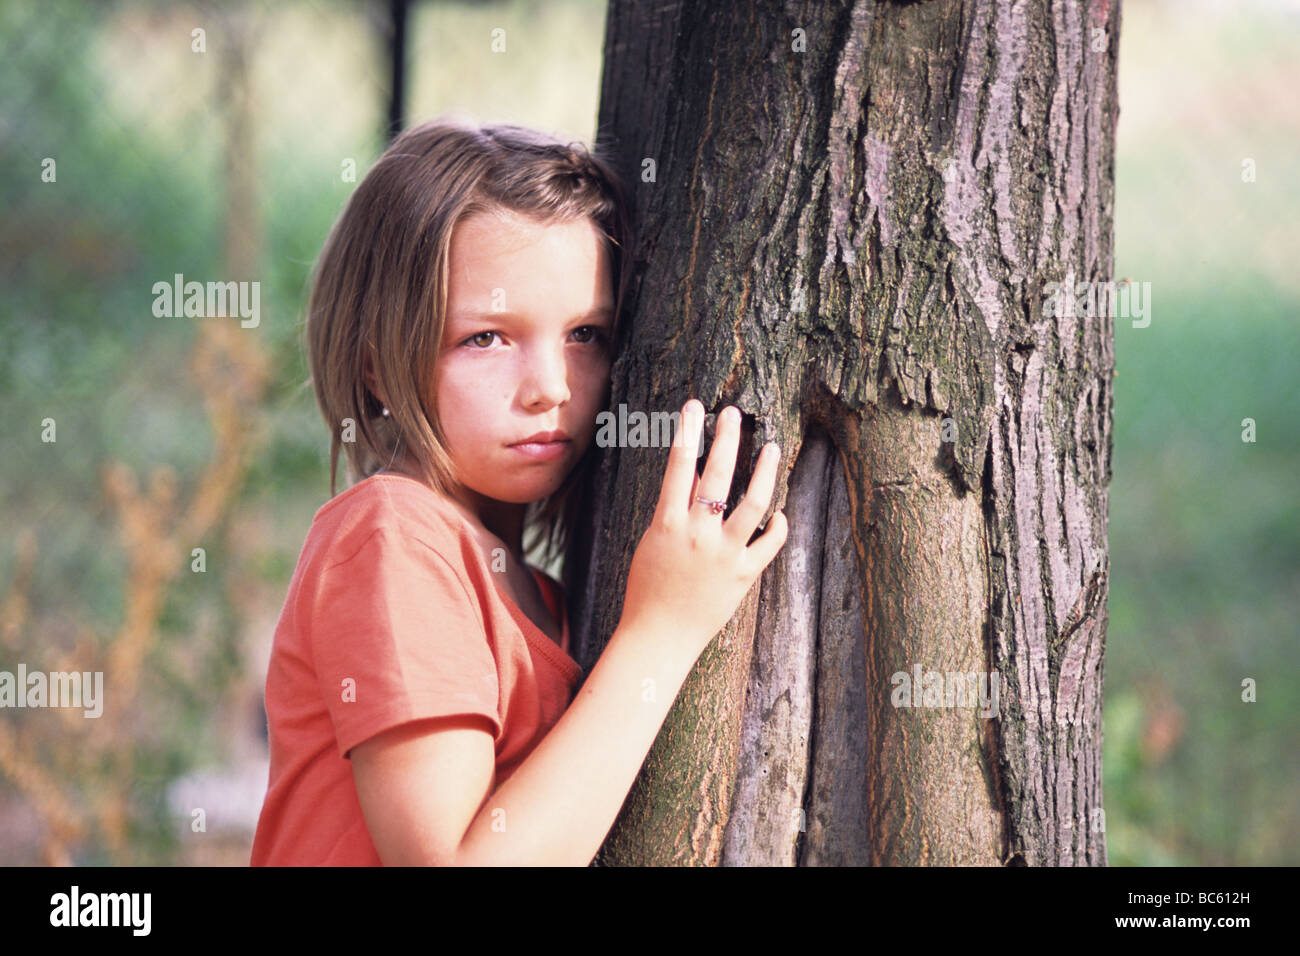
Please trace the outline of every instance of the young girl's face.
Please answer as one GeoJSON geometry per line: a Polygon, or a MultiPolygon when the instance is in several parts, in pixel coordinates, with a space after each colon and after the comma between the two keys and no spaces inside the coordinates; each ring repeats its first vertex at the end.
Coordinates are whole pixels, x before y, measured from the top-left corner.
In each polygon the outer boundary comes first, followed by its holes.
{"type": "Polygon", "coordinates": [[[613,302],[611,266],[597,230],[589,220],[545,225],[511,212],[471,215],[454,228],[449,255],[449,291],[437,376],[436,404],[458,483],[476,494],[502,502],[529,503],[555,492],[590,445],[609,381],[613,302]],[[560,432],[568,438],[555,444],[512,447],[542,432],[560,432]]]}

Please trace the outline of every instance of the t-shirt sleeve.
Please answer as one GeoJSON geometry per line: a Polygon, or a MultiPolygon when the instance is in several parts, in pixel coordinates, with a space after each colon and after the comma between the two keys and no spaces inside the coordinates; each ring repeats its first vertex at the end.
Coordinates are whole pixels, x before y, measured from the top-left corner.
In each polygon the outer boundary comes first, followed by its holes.
{"type": "Polygon", "coordinates": [[[372,534],[354,555],[323,570],[311,609],[310,635],[316,674],[333,723],[340,755],[346,758],[354,746],[388,729],[419,719],[458,715],[482,715],[492,723],[494,738],[500,736],[497,666],[470,590],[448,561],[426,543],[387,529],[372,534]]]}

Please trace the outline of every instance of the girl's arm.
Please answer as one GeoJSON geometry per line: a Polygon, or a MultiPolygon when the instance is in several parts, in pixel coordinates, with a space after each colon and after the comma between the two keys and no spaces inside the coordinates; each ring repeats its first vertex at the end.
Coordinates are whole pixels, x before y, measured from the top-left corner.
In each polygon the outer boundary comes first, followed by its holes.
{"type": "Polygon", "coordinates": [[[504,785],[495,790],[494,747],[490,723],[482,717],[444,718],[417,722],[385,732],[353,748],[351,760],[359,799],[374,844],[384,865],[588,865],[612,825],[661,726],[695,660],[671,653],[672,635],[631,631],[620,626],[567,711],[504,785]]]}
{"type": "Polygon", "coordinates": [[[697,488],[724,499],[730,486],[739,439],[739,415],[724,415],[703,476],[695,476],[694,459],[704,408],[692,400],[684,411],[685,426],[670,453],[657,510],[633,557],[620,623],[573,703],[506,783],[496,789],[491,724],[483,717],[439,718],[395,728],[354,747],[351,755],[358,796],[375,848],[386,865],[588,865],[607,835],[668,712],[698,656],[720,630],[785,541],[787,526],[779,511],[760,538],[746,545],[771,500],[776,474],[775,445],[764,450],[745,498],[726,521],[693,503],[697,488]]]}

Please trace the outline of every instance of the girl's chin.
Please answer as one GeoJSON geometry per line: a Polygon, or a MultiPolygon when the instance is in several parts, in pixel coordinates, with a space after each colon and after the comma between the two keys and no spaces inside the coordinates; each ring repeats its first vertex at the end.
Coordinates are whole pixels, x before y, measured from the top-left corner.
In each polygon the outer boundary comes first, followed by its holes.
{"type": "Polygon", "coordinates": [[[528,482],[524,484],[516,483],[508,487],[502,487],[486,490],[482,492],[485,496],[504,503],[525,505],[540,501],[555,493],[564,484],[562,480],[528,482]]]}

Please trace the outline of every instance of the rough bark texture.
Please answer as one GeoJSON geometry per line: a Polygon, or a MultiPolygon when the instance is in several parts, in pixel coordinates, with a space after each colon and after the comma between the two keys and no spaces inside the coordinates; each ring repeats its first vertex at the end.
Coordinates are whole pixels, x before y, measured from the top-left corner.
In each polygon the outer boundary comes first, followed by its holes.
{"type": "MultiPolygon", "coordinates": [[[[746,415],[732,503],[745,491],[758,445],[779,441],[786,466],[776,496],[792,527],[788,545],[689,678],[597,861],[606,864],[1102,864],[1100,710],[1107,577],[1106,522],[1111,440],[1113,319],[1045,316],[1045,283],[1110,280],[1118,4],[1100,0],[696,4],[611,2],[599,128],[636,191],[640,241],[622,354],[614,369],[613,402],[638,411],[672,411],[694,395],[712,412],[734,402],[746,415]],[[892,676],[920,664],[925,671],[997,673],[1001,684],[996,720],[968,707],[894,707],[892,676]]],[[[589,667],[616,626],[630,558],[655,506],[666,448],[605,449],[591,485],[586,524],[566,566],[580,658],[589,667]]]]}

